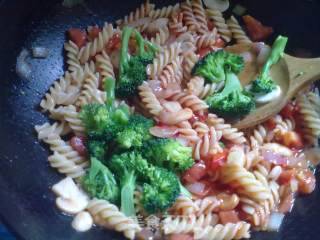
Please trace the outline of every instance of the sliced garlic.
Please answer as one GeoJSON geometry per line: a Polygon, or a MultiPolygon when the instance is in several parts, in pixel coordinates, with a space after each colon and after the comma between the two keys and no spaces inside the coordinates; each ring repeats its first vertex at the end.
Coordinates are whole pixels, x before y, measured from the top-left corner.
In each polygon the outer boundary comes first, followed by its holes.
{"type": "Polygon", "coordinates": [[[56,204],[58,208],[62,210],[63,212],[71,214],[75,214],[80,212],[85,209],[88,204],[89,200],[89,198],[84,191],[81,190],[74,182],[70,177],[68,177],[55,184],[52,188],[53,192],[59,197],[56,200],[56,204]]]}
{"type": "Polygon", "coordinates": [[[223,12],[225,11],[229,8],[229,4],[230,6],[229,0],[204,0],[204,4],[209,8],[220,11],[221,12],[223,12]]]}
{"type": "Polygon", "coordinates": [[[93,219],[91,215],[86,211],[81,211],[83,212],[78,213],[74,218],[71,224],[72,226],[76,231],[83,232],[87,231],[92,227],[93,223],[93,219]]]}

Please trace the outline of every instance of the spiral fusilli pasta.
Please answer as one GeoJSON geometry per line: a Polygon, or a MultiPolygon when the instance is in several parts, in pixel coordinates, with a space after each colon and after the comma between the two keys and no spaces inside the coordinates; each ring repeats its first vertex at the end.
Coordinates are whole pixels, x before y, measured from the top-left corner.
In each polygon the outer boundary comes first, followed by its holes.
{"type": "Polygon", "coordinates": [[[232,33],[232,37],[238,42],[236,43],[251,43],[251,41],[246,34],[235,17],[233,16],[231,16],[230,19],[227,20],[227,24],[229,28],[232,33]]]}
{"type": "Polygon", "coordinates": [[[208,18],[212,20],[217,28],[218,33],[220,34],[224,41],[229,42],[230,42],[232,34],[227,24],[226,23],[224,18],[221,12],[217,10],[213,9],[206,9],[206,11],[208,18]]]}

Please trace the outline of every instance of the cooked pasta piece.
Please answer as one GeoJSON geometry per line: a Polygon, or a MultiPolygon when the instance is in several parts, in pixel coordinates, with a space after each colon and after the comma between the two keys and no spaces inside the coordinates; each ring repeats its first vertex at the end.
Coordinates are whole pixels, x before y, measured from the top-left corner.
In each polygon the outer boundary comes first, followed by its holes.
{"type": "Polygon", "coordinates": [[[242,221],[235,224],[236,223],[228,223],[225,225],[218,224],[214,226],[207,226],[203,228],[198,227],[194,229],[194,239],[213,240],[228,240],[237,239],[250,238],[250,232],[249,234],[250,224],[247,223],[242,221]]]}
{"type": "Polygon", "coordinates": [[[170,36],[169,28],[167,26],[163,28],[161,28],[160,27],[159,32],[156,33],[155,37],[151,38],[150,41],[155,44],[161,46],[165,45],[165,44],[169,38],[170,36]]]}
{"type": "Polygon", "coordinates": [[[224,120],[225,119],[220,118],[214,114],[209,114],[208,117],[207,122],[209,126],[211,126],[215,127],[216,130],[220,130],[222,133],[223,138],[232,142],[236,144],[241,144],[246,142],[246,140],[243,133],[238,131],[238,129],[234,128],[229,124],[226,124],[224,120]]]}
{"type": "Polygon", "coordinates": [[[174,204],[170,209],[169,212],[174,215],[183,215],[187,216],[199,211],[198,207],[194,201],[190,198],[186,196],[182,195],[180,195],[176,200],[174,204]]]}
{"type": "Polygon", "coordinates": [[[183,13],[181,13],[176,16],[172,17],[172,18],[168,25],[169,25],[169,28],[172,33],[178,36],[183,33],[186,33],[188,31],[188,27],[183,24],[183,13]]]}
{"type": "Polygon", "coordinates": [[[261,124],[258,124],[253,130],[249,132],[251,133],[249,137],[250,141],[251,148],[253,149],[258,148],[263,145],[263,144],[267,142],[268,132],[266,128],[261,124]]]}
{"type": "Polygon", "coordinates": [[[64,121],[63,121],[60,123],[56,122],[52,124],[52,125],[47,122],[41,125],[35,125],[35,129],[38,135],[38,139],[41,140],[48,138],[49,135],[52,134],[60,135],[62,136],[67,134],[70,133],[71,129],[70,129],[68,124],[64,121]]]}
{"type": "Polygon", "coordinates": [[[183,66],[183,73],[184,79],[189,80],[191,79],[191,75],[192,69],[197,61],[199,60],[199,56],[195,53],[194,52],[190,52],[185,56],[183,66]]]}
{"type": "Polygon", "coordinates": [[[188,28],[189,31],[196,31],[200,28],[199,27],[198,21],[197,21],[193,12],[192,6],[189,0],[186,0],[188,1],[182,3],[180,7],[183,14],[183,21],[188,28]]]}
{"type": "Polygon", "coordinates": [[[235,165],[226,165],[221,168],[220,174],[220,178],[223,183],[231,185],[235,190],[238,194],[246,196],[256,201],[261,201],[266,200],[271,198],[269,189],[264,186],[261,182],[257,180],[253,173],[250,172],[243,167],[235,165]]]}
{"type": "Polygon", "coordinates": [[[284,119],[283,119],[281,115],[277,115],[274,117],[275,123],[276,121],[276,126],[274,130],[275,133],[284,134],[285,132],[292,131],[295,129],[295,124],[294,120],[288,118],[284,119]]]}
{"type": "Polygon", "coordinates": [[[140,226],[131,218],[127,217],[120,211],[116,205],[112,204],[105,200],[94,199],[89,202],[87,208],[89,212],[90,212],[94,219],[97,224],[107,225],[110,228],[114,229],[119,232],[123,232],[124,236],[129,239],[134,239],[136,234],[141,231],[140,226]]]}
{"type": "Polygon", "coordinates": [[[190,94],[186,91],[178,93],[177,93],[173,95],[170,99],[174,101],[176,101],[180,103],[182,107],[190,108],[191,109],[195,112],[199,112],[197,113],[202,114],[208,109],[208,105],[202,100],[197,97],[197,96],[190,94]]]}
{"type": "Polygon", "coordinates": [[[216,212],[218,211],[220,204],[221,206],[221,201],[215,196],[207,196],[202,199],[198,199],[194,201],[194,204],[197,206],[198,210],[196,213],[197,216],[203,215],[207,215],[211,213],[216,212]]]}
{"type": "Polygon", "coordinates": [[[199,49],[207,48],[213,46],[216,42],[218,36],[217,34],[217,30],[215,27],[212,31],[208,32],[208,31],[202,35],[197,37],[196,42],[196,47],[199,49]]]}
{"type": "Polygon", "coordinates": [[[124,19],[120,19],[116,21],[117,25],[119,25],[123,26],[148,16],[150,12],[154,9],[154,4],[150,4],[149,0],[147,0],[145,3],[141,4],[141,6],[134,11],[130,12],[129,14],[124,17],[124,19]]]}
{"type": "Polygon", "coordinates": [[[306,94],[308,99],[317,113],[318,113],[319,116],[320,114],[320,98],[318,93],[314,92],[309,92],[306,94]]]}
{"type": "Polygon", "coordinates": [[[180,4],[178,3],[174,5],[170,5],[159,9],[154,9],[149,12],[148,16],[154,19],[161,18],[168,18],[173,15],[173,14],[179,10],[180,4]]]}
{"type": "Polygon", "coordinates": [[[88,42],[86,45],[81,48],[78,54],[78,58],[81,64],[83,64],[89,60],[89,58],[94,56],[102,51],[109,40],[113,35],[115,31],[115,30],[112,25],[112,24],[105,23],[104,27],[102,29],[97,38],[95,38],[92,42],[88,42]]]}
{"type": "Polygon", "coordinates": [[[199,26],[198,31],[199,33],[204,34],[207,32],[208,32],[208,28],[207,24],[206,13],[203,6],[202,1],[203,0],[192,0],[191,3],[193,11],[195,18],[197,21],[199,26]]]}
{"type": "Polygon", "coordinates": [[[222,147],[219,144],[219,140],[220,140],[222,136],[222,132],[220,131],[216,131],[214,127],[210,127],[210,132],[204,134],[202,138],[200,138],[194,147],[193,152],[193,157],[197,160],[199,160],[208,156],[209,155],[215,154],[223,151],[222,147]]]}
{"type": "Polygon", "coordinates": [[[224,41],[229,42],[230,42],[232,34],[227,24],[226,23],[224,18],[221,12],[217,10],[213,9],[206,9],[207,17],[214,22],[214,24],[217,28],[218,33],[220,34],[224,41]]]}
{"type": "Polygon", "coordinates": [[[193,231],[197,228],[203,228],[209,226],[213,226],[217,224],[218,222],[218,216],[215,214],[208,213],[210,214],[205,215],[195,216],[196,215],[180,216],[175,217],[171,216],[167,217],[163,220],[163,230],[165,234],[180,234],[193,233],[193,231]]]}
{"type": "Polygon", "coordinates": [[[103,50],[101,54],[96,56],[96,62],[99,73],[100,72],[102,79],[103,83],[104,82],[106,78],[110,78],[115,79],[114,69],[109,56],[105,51],[104,51],[103,50]]]}
{"type": "Polygon", "coordinates": [[[139,95],[143,104],[144,104],[151,114],[155,116],[158,116],[159,114],[163,109],[163,108],[159,101],[155,95],[152,90],[149,86],[147,82],[145,82],[138,88],[139,90],[139,95]]]}
{"type": "Polygon", "coordinates": [[[297,98],[297,104],[299,107],[302,118],[302,123],[304,135],[305,140],[311,145],[317,146],[318,144],[318,140],[320,133],[320,120],[319,116],[315,110],[313,108],[310,102],[305,95],[300,94],[297,98]]]}
{"type": "Polygon", "coordinates": [[[88,162],[76,163],[72,161],[73,160],[66,157],[66,156],[55,151],[54,150],[54,154],[48,157],[48,161],[49,161],[51,167],[56,168],[60,173],[65,174],[70,177],[73,178],[78,178],[84,175],[85,173],[85,168],[88,167],[88,162]]]}
{"type": "Polygon", "coordinates": [[[203,77],[196,76],[191,78],[187,85],[187,88],[189,92],[197,96],[201,99],[205,99],[207,97],[211,95],[215,92],[219,90],[223,87],[223,83],[215,84],[217,83],[205,83],[205,81],[203,77]]]}
{"type": "Polygon", "coordinates": [[[182,59],[179,55],[177,58],[172,61],[173,62],[165,66],[161,73],[159,77],[159,79],[161,82],[163,87],[166,88],[167,88],[169,83],[181,83],[183,77],[182,66],[182,59]]]}
{"type": "Polygon", "coordinates": [[[75,71],[79,70],[81,67],[80,61],[79,61],[78,57],[79,51],[80,51],[78,46],[73,42],[71,40],[63,45],[66,52],[66,58],[67,58],[66,62],[68,66],[68,71],[72,72],[75,71]]]}
{"type": "Polygon", "coordinates": [[[153,63],[148,65],[147,68],[147,74],[151,77],[149,78],[154,79],[161,74],[161,72],[166,65],[173,62],[178,56],[181,50],[180,49],[180,43],[174,43],[169,46],[164,48],[162,52],[161,52],[154,58],[153,63]]]}
{"type": "Polygon", "coordinates": [[[237,43],[251,43],[251,41],[246,34],[235,17],[233,16],[231,16],[230,19],[227,20],[227,24],[229,28],[232,33],[232,37],[236,40],[237,43]]]}

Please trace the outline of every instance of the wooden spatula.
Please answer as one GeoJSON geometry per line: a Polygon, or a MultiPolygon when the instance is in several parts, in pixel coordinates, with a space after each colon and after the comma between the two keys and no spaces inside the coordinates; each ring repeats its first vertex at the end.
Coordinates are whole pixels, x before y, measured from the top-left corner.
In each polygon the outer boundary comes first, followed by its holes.
{"type": "Polygon", "coordinates": [[[285,55],[277,64],[272,67],[271,72],[271,76],[277,83],[281,88],[282,94],[272,101],[264,105],[258,107],[248,115],[244,118],[234,124],[234,126],[240,129],[245,128],[251,127],[264,121],[276,114],[285,106],[287,102],[295,96],[297,92],[313,82],[320,79],[320,58],[307,59],[297,58],[289,55],[285,55]]]}

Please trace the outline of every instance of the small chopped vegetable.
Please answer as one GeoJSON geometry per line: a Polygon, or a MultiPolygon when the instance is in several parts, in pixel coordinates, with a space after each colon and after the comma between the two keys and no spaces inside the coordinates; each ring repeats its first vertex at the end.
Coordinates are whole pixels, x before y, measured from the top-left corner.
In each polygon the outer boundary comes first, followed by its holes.
{"type": "Polygon", "coordinates": [[[273,28],[262,25],[263,24],[251,16],[250,15],[246,15],[242,17],[245,24],[249,34],[251,40],[256,41],[260,41],[264,40],[268,37],[273,33],[273,28]]]}

